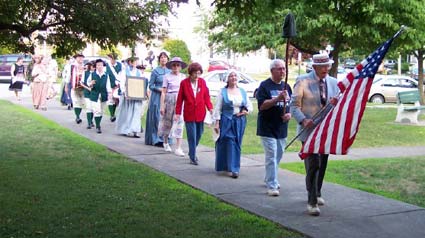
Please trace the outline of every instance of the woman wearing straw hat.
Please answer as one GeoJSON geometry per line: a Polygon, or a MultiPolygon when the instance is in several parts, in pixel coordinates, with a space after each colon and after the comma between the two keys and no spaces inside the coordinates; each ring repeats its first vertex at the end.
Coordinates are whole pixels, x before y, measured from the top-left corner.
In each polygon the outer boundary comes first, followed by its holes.
{"type": "Polygon", "coordinates": [[[171,70],[171,73],[165,75],[163,79],[163,85],[161,97],[161,102],[160,113],[162,117],[159,125],[158,134],[163,137],[163,145],[166,152],[171,152],[172,150],[168,142],[168,137],[171,136],[176,138],[176,148],[174,153],[179,156],[183,156],[185,155],[181,147],[182,140],[183,134],[183,127],[184,123],[181,117],[178,121],[174,121],[175,107],[176,103],[177,95],[179,91],[181,81],[185,78],[184,74],[180,73],[180,70],[186,68],[187,64],[179,57],[174,57],[171,61],[167,62],[166,67],[171,70]],[[171,132],[171,128],[175,129],[171,132]]]}

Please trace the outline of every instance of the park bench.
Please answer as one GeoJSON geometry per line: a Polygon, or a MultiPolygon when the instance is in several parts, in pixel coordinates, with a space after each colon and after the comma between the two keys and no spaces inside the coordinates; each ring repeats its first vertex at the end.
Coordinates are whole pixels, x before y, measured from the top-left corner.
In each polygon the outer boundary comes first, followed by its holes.
{"type": "Polygon", "coordinates": [[[421,110],[425,110],[425,106],[421,106],[419,102],[420,98],[419,92],[418,90],[414,90],[412,91],[408,91],[398,92],[397,95],[397,101],[398,107],[396,119],[395,122],[418,124],[418,117],[420,113],[421,110]]]}

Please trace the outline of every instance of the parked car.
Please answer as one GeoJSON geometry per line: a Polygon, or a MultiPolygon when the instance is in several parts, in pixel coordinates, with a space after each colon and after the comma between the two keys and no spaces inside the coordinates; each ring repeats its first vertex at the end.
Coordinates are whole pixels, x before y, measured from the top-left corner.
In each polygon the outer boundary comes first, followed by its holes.
{"type": "Polygon", "coordinates": [[[390,69],[394,69],[395,66],[397,62],[395,61],[397,60],[387,59],[389,60],[385,60],[384,63],[384,67],[390,69]]]}
{"type": "Polygon", "coordinates": [[[344,79],[349,71],[347,71],[344,67],[340,66],[338,66],[337,71],[337,77],[338,81],[340,81],[344,79]]]}
{"type": "Polygon", "coordinates": [[[376,75],[369,94],[369,102],[381,104],[387,102],[396,102],[397,100],[396,98],[397,92],[405,91],[409,91],[418,87],[417,81],[412,78],[408,76],[390,75],[376,75]]]}
{"type": "Polygon", "coordinates": [[[311,58],[309,59],[306,61],[305,60],[306,68],[306,73],[310,73],[313,69],[312,64],[313,62],[311,58]]]}
{"type": "Polygon", "coordinates": [[[237,69],[237,67],[233,65],[231,65],[226,62],[222,60],[216,60],[210,59],[209,61],[208,72],[214,71],[217,70],[224,70],[233,69],[237,69]]]}
{"type": "MultiPolygon", "coordinates": [[[[217,96],[218,92],[224,87],[225,87],[226,83],[227,70],[215,70],[213,71],[208,73],[203,77],[205,80],[209,89],[211,97],[212,96],[217,96]]],[[[238,77],[239,77],[238,86],[244,89],[249,97],[255,97],[256,92],[260,82],[254,79],[248,75],[239,71],[237,71],[238,77]]]]}
{"type": "Polygon", "coordinates": [[[11,81],[11,66],[17,61],[18,57],[22,57],[24,58],[24,62],[23,63],[25,67],[26,68],[29,64],[31,61],[31,56],[27,54],[9,54],[5,55],[0,55],[0,83],[10,83],[11,81]]]}
{"type": "Polygon", "coordinates": [[[356,63],[355,60],[351,59],[346,59],[344,63],[344,68],[353,69],[356,67],[356,63]]]}
{"type": "MultiPolygon", "coordinates": [[[[411,70],[410,75],[411,77],[417,81],[418,81],[419,75],[418,67],[415,67],[411,70]]],[[[425,76],[425,66],[423,69],[423,73],[425,76]]]]}

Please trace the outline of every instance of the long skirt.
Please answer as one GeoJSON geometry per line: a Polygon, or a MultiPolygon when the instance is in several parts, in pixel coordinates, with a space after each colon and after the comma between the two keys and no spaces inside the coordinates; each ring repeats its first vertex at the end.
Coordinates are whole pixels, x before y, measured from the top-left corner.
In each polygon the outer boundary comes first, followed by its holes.
{"type": "Polygon", "coordinates": [[[167,93],[165,97],[165,111],[164,116],[161,117],[161,120],[159,124],[158,134],[159,136],[163,136],[165,135],[174,138],[182,138],[183,136],[183,132],[184,122],[182,117],[180,117],[179,121],[174,122],[175,108],[177,96],[177,93],[167,93]]]}
{"type": "Polygon", "coordinates": [[[149,105],[146,118],[145,139],[145,144],[148,145],[155,145],[163,142],[162,138],[158,135],[158,127],[160,120],[160,100],[161,94],[160,92],[152,91],[149,103],[149,105]]]}
{"type": "Polygon", "coordinates": [[[230,118],[221,114],[220,127],[220,135],[216,143],[215,149],[216,159],[215,167],[216,171],[225,171],[239,173],[240,169],[241,147],[243,137],[246,124],[246,117],[244,116],[238,117],[234,115],[230,118]]]}
{"type": "Polygon", "coordinates": [[[9,86],[9,91],[22,91],[23,85],[24,83],[23,78],[22,80],[14,81],[13,80],[9,86]]]}
{"type": "Polygon", "coordinates": [[[32,98],[34,107],[38,109],[38,108],[42,108],[43,109],[47,108],[46,101],[48,92],[48,88],[49,86],[48,82],[35,82],[33,83],[32,94],[32,98]]]}
{"type": "Polygon", "coordinates": [[[65,83],[62,88],[62,91],[61,100],[60,100],[63,105],[72,105],[71,92],[72,87],[71,83],[65,83]],[[65,87],[69,88],[68,89],[68,93],[65,92],[65,87]]]}
{"type": "Polygon", "coordinates": [[[143,101],[139,100],[127,100],[123,94],[120,98],[119,103],[117,110],[116,133],[120,134],[139,133],[141,129],[141,119],[143,111],[143,101]]]}

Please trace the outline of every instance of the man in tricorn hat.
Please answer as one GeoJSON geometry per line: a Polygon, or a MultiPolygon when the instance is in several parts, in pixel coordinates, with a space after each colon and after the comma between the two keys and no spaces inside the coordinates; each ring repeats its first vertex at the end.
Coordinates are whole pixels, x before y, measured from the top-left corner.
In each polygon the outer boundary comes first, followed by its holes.
{"type": "MultiPolygon", "coordinates": [[[[298,132],[302,132],[299,137],[300,141],[304,143],[319,121],[313,121],[313,117],[325,107],[325,108],[321,115],[325,115],[332,107],[326,107],[328,103],[336,106],[337,100],[336,96],[340,93],[337,84],[337,79],[328,75],[331,66],[333,62],[326,53],[324,54],[317,54],[313,56],[313,61],[312,65],[313,69],[310,73],[299,76],[296,81],[290,107],[292,116],[298,123],[298,132]]],[[[308,202],[307,209],[309,214],[317,216],[321,214],[318,205],[324,205],[325,202],[321,195],[321,189],[327,165],[328,158],[329,154],[310,154],[304,161],[306,173],[306,188],[308,192],[308,202]]]]}
{"type": "MultiPolygon", "coordinates": [[[[117,60],[118,55],[114,52],[107,55],[108,59],[107,65],[107,69],[106,70],[109,75],[109,79],[115,82],[113,83],[118,86],[125,76],[124,75],[123,65],[119,62],[117,60]]],[[[121,93],[119,87],[112,89],[108,87],[108,101],[107,103],[110,114],[110,121],[113,122],[116,120],[115,113],[119,100],[118,98],[114,98],[113,93],[114,90],[119,90],[117,95],[121,95],[121,93]]]]}
{"type": "Polygon", "coordinates": [[[97,133],[102,133],[101,128],[101,122],[105,106],[108,99],[108,95],[107,88],[115,88],[116,86],[114,81],[109,79],[110,75],[106,72],[105,68],[105,62],[101,59],[97,59],[95,63],[96,70],[91,74],[87,80],[90,84],[91,89],[90,98],[94,115],[95,124],[97,133]]]}
{"type": "Polygon", "coordinates": [[[66,75],[65,82],[67,83],[71,83],[71,93],[68,92],[68,87],[65,87],[65,92],[71,96],[72,101],[76,118],[75,120],[78,125],[83,121],[80,118],[80,113],[81,115],[82,108],[85,104],[82,83],[84,79],[84,64],[83,66],[84,55],[78,52],[74,57],[75,61],[70,68],[70,72],[66,75]]]}

